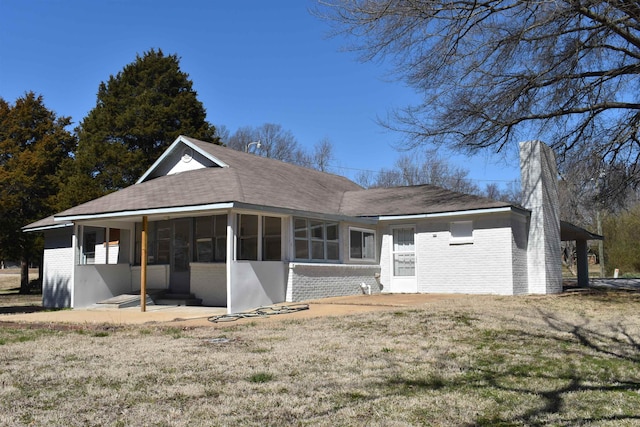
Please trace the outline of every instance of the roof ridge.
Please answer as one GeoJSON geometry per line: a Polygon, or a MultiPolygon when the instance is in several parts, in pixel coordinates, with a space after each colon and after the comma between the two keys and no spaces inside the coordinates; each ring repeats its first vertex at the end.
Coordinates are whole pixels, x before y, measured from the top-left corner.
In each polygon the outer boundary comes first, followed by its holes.
{"type": "Polygon", "coordinates": [[[207,150],[210,154],[215,155],[208,150],[210,148],[214,150],[229,150],[226,152],[233,156],[250,156],[248,158],[262,162],[269,162],[281,164],[287,167],[300,169],[310,173],[328,176],[348,182],[355,185],[359,185],[350,179],[338,174],[323,171],[299,165],[282,160],[269,157],[265,157],[250,153],[248,153],[225,146],[206,142],[190,137],[184,136],[193,143],[200,146],[201,149],[207,150]]]}

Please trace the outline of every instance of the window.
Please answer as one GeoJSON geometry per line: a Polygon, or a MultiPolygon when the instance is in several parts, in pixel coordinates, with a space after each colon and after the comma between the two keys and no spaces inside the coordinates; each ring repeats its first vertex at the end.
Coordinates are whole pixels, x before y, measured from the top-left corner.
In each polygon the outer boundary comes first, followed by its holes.
{"type": "Polygon", "coordinates": [[[309,259],[309,234],[307,224],[307,220],[300,218],[295,218],[294,221],[295,259],[309,259]]]}
{"type": "Polygon", "coordinates": [[[454,245],[457,244],[473,244],[473,221],[459,221],[457,222],[450,222],[450,244],[454,245]]]}
{"type": "Polygon", "coordinates": [[[393,275],[397,277],[400,276],[415,276],[415,250],[414,237],[415,231],[413,227],[408,227],[404,228],[393,228],[393,275]]]}
{"type": "MultiPolygon", "coordinates": [[[[194,240],[193,262],[224,262],[226,258],[226,236],[227,214],[193,218],[193,235],[188,235],[194,240]]],[[[159,264],[169,264],[172,244],[175,250],[176,241],[172,238],[172,227],[175,227],[176,220],[162,220],[148,223],[147,238],[147,261],[148,265],[159,264]]],[[[135,263],[140,266],[142,247],[142,223],[135,223],[135,263]]],[[[113,234],[113,229],[111,229],[110,240],[114,241],[113,234]]]]}
{"type": "Polygon", "coordinates": [[[339,231],[337,223],[320,221],[320,220],[300,218],[294,218],[294,234],[295,258],[305,260],[339,260],[339,231]]]}
{"type": "Polygon", "coordinates": [[[350,258],[353,259],[368,260],[375,261],[375,248],[376,242],[375,233],[370,230],[357,229],[353,228],[350,231],[350,258]]]}
{"type": "Polygon", "coordinates": [[[253,215],[239,214],[238,217],[239,230],[238,239],[238,253],[237,258],[240,260],[258,260],[258,215],[253,215]]]}
{"type": "Polygon", "coordinates": [[[226,259],[226,235],[227,215],[217,215],[211,216],[195,218],[195,242],[196,246],[195,257],[195,262],[224,262],[226,259]]]}
{"type": "Polygon", "coordinates": [[[282,257],[281,255],[282,251],[281,238],[281,226],[282,220],[278,217],[268,217],[263,217],[262,242],[262,259],[265,261],[280,261],[282,257]]]}
{"type": "Polygon", "coordinates": [[[100,265],[117,264],[120,262],[128,262],[128,230],[122,230],[118,228],[111,228],[87,226],[82,226],[80,229],[79,244],[80,250],[78,264],[96,264],[100,265]],[[124,250],[120,252],[121,243],[125,241],[124,250]]]}
{"type": "Polygon", "coordinates": [[[281,261],[282,257],[282,219],[279,217],[274,217],[242,214],[238,214],[238,226],[239,228],[238,237],[237,260],[244,260],[281,261]]]}
{"type": "MultiPolygon", "coordinates": [[[[155,259],[150,263],[161,264],[170,264],[171,231],[171,223],[167,220],[156,222],[155,245],[155,259]]],[[[147,246],[151,247],[152,243],[149,241],[147,246]]]]}
{"type": "Polygon", "coordinates": [[[89,231],[87,226],[85,227],[83,243],[82,248],[82,264],[95,264],[96,249],[97,237],[97,231],[89,231]]]}
{"type": "Polygon", "coordinates": [[[195,243],[196,247],[195,254],[195,262],[213,262],[214,256],[213,225],[214,221],[212,217],[200,217],[195,219],[195,243]]]}
{"type": "Polygon", "coordinates": [[[227,224],[228,220],[226,214],[214,216],[214,249],[214,261],[219,262],[225,262],[227,254],[227,224]]]}

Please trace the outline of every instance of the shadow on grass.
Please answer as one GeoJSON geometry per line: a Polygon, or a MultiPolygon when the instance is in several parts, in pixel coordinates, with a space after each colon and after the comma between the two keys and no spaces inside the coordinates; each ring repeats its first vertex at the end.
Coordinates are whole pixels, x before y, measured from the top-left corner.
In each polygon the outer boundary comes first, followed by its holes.
{"type": "Polygon", "coordinates": [[[49,310],[41,306],[33,305],[16,305],[12,306],[0,306],[0,314],[23,314],[34,313],[49,310]]]}
{"type": "Polygon", "coordinates": [[[17,288],[5,289],[0,295],[0,314],[16,314],[40,312],[46,310],[42,305],[42,295],[39,289],[32,288],[30,293],[26,294],[20,293],[21,287],[15,287],[17,288]]]}
{"type": "MultiPolygon", "coordinates": [[[[442,400],[447,401],[446,396],[467,395],[469,399],[479,399],[482,407],[465,426],[536,426],[549,425],[568,426],[606,423],[635,424],[640,421],[640,333],[636,322],[630,325],[621,320],[617,323],[592,325],[590,319],[584,317],[569,321],[552,312],[540,309],[536,313],[547,326],[529,329],[513,324],[511,329],[472,329],[464,339],[476,351],[456,364],[460,372],[452,376],[437,372],[418,374],[412,377],[402,373],[382,384],[385,393],[401,396],[442,394],[442,400]]],[[[413,412],[419,420],[429,423],[433,415],[431,410],[425,408],[413,412]]],[[[603,294],[606,300],[618,297],[603,294]]]]}

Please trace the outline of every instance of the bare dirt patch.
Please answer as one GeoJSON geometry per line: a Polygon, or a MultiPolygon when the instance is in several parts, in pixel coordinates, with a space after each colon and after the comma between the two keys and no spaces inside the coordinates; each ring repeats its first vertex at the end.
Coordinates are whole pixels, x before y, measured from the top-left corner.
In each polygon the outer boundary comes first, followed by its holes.
{"type": "Polygon", "coordinates": [[[351,315],[307,318],[284,318],[280,321],[251,321],[219,327],[154,324],[112,327],[80,324],[72,330],[14,328],[7,324],[0,329],[0,425],[162,425],[181,426],[206,425],[471,425],[637,425],[640,418],[640,295],[634,292],[598,292],[557,296],[535,297],[464,297],[439,300],[412,307],[397,306],[351,315]]]}

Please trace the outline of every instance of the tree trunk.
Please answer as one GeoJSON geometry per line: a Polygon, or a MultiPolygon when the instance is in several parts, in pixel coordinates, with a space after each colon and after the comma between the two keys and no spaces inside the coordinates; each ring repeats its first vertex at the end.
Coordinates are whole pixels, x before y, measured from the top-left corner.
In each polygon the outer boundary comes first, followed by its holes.
{"type": "Polygon", "coordinates": [[[29,279],[29,261],[26,257],[21,260],[21,275],[20,290],[20,294],[30,294],[29,279]]]}

